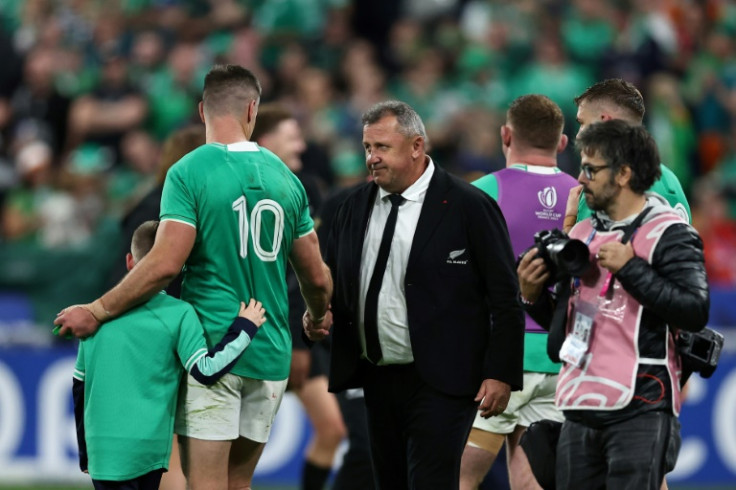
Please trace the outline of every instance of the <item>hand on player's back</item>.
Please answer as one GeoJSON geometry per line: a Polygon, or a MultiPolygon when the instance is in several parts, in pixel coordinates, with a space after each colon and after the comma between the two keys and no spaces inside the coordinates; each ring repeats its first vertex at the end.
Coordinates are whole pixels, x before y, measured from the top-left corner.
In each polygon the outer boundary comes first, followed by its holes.
{"type": "Polygon", "coordinates": [[[253,322],[259,328],[266,321],[265,314],[266,310],[262,306],[261,302],[251,298],[248,306],[242,301],[238,317],[239,316],[245,318],[253,322]]]}

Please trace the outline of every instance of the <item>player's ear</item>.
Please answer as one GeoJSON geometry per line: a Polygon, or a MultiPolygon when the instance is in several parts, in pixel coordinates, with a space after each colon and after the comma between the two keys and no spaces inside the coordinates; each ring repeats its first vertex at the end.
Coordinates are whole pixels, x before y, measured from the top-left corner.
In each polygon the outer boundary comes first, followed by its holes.
{"type": "Polygon", "coordinates": [[[204,123],[205,123],[204,109],[203,105],[203,101],[200,101],[198,105],[198,110],[201,122],[204,123]]]}
{"type": "Polygon", "coordinates": [[[251,100],[249,104],[247,109],[248,113],[247,118],[247,122],[250,123],[252,121],[254,121],[257,115],[258,107],[258,101],[256,100],[251,100]]]}
{"type": "Polygon", "coordinates": [[[126,254],[126,267],[128,271],[129,271],[135,266],[136,262],[131,253],[130,252],[126,254]]]}
{"type": "Polygon", "coordinates": [[[562,134],[559,141],[557,151],[558,153],[562,153],[564,151],[568,144],[569,140],[568,136],[564,134],[562,134]]]}
{"type": "Polygon", "coordinates": [[[505,147],[509,147],[511,142],[512,134],[511,128],[505,124],[501,126],[500,131],[501,141],[503,146],[505,147]]]}

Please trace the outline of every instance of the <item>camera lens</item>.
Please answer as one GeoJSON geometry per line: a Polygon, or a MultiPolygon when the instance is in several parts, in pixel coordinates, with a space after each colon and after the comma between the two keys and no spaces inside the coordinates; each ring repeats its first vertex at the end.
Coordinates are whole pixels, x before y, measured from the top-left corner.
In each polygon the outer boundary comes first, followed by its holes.
{"type": "Polygon", "coordinates": [[[560,268],[573,276],[580,276],[585,272],[589,264],[589,249],[582,241],[575,239],[566,242],[558,254],[558,261],[560,268]]]}

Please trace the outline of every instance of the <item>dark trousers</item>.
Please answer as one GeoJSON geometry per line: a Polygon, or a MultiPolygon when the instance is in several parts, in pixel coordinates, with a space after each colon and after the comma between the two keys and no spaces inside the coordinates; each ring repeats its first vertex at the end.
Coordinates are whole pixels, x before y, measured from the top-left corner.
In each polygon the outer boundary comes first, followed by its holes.
{"type": "Polygon", "coordinates": [[[376,486],[379,490],[420,489],[458,489],[460,466],[462,454],[478,405],[471,396],[463,397],[454,397],[439,392],[422,381],[413,363],[406,365],[368,367],[364,382],[364,389],[376,486]]]}
{"type": "Polygon", "coordinates": [[[95,490],[158,490],[164,469],[158,469],[133,479],[121,481],[98,480],[92,479],[95,490]]]}
{"type": "Polygon", "coordinates": [[[373,471],[370,452],[367,418],[363,389],[354,389],[341,392],[337,396],[344,422],[347,429],[349,447],[342,460],[342,464],[335,477],[332,488],[334,490],[373,490],[375,486],[373,480],[373,471]]]}
{"type": "Polygon", "coordinates": [[[678,454],[680,443],[679,422],[676,417],[666,412],[656,411],[643,414],[622,422],[596,429],[567,420],[563,424],[557,449],[556,487],[560,489],[580,490],[606,489],[658,490],[667,472],[672,470],[678,454]]]}

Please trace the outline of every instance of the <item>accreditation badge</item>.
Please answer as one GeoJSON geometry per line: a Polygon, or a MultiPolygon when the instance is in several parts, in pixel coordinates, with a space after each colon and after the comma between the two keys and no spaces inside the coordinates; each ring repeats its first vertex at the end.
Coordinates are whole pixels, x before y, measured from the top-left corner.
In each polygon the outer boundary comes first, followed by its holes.
{"type": "Polygon", "coordinates": [[[584,363],[585,355],[589,349],[594,320],[598,309],[596,305],[583,301],[577,300],[574,306],[574,320],[571,332],[567,336],[560,350],[560,360],[577,367],[581,368],[584,363]]]}

